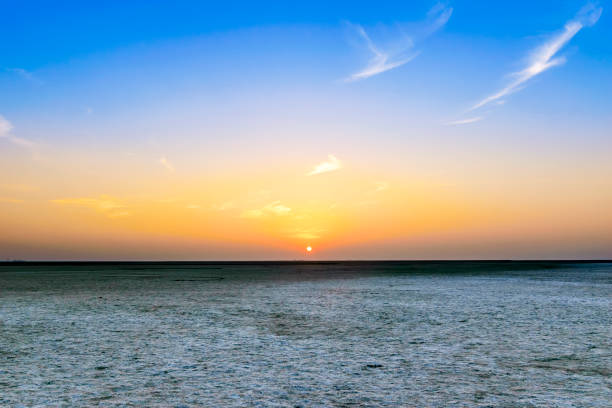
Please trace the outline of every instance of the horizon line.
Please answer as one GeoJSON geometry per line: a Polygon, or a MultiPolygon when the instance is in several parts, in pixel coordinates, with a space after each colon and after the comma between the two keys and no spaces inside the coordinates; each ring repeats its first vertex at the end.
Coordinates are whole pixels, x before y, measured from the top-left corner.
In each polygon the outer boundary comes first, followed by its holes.
{"type": "Polygon", "coordinates": [[[492,259],[475,258],[471,259],[458,259],[449,258],[445,259],[328,259],[320,260],[292,259],[248,260],[26,260],[20,259],[12,260],[8,259],[0,260],[0,264],[51,263],[101,263],[140,263],[177,264],[199,263],[204,264],[235,264],[240,263],[244,264],[251,263],[328,263],[351,262],[357,263],[376,262],[558,262],[569,263],[573,262],[582,263],[612,263],[612,258],[608,259],[604,258],[522,258],[510,259],[506,258],[492,259]]]}

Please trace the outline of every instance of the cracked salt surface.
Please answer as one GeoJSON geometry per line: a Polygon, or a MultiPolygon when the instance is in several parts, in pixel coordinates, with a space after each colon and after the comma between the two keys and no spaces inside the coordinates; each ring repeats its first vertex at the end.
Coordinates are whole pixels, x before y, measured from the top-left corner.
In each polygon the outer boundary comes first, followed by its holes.
{"type": "Polygon", "coordinates": [[[612,400],[612,264],[531,265],[386,263],[302,264],[156,264],[0,265],[0,406],[171,406],[178,407],[201,406],[322,407],[336,406],[511,407],[609,407],[612,400]]]}

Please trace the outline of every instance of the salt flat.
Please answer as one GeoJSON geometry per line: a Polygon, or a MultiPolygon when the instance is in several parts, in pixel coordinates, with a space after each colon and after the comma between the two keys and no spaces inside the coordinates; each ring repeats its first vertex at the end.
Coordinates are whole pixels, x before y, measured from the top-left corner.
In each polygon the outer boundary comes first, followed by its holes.
{"type": "Polygon", "coordinates": [[[375,262],[338,262],[330,263],[252,263],[0,264],[0,406],[273,406],[285,407],[386,406],[605,407],[612,399],[612,263],[375,262]]]}

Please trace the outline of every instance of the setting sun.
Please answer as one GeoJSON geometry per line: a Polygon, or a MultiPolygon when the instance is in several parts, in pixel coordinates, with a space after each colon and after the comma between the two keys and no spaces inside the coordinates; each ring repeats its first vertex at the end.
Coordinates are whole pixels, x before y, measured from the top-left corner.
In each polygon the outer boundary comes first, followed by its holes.
{"type": "Polygon", "coordinates": [[[449,3],[431,0],[355,15],[321,5],[326,17],[283,17],[258,19],[258,6],[248,13],[250,23],[242,19],[219,26],[202,5],[201,18],[185,16],[195,26],[182,29],[179,7],[130,5],[117,30],[124,39],[90,34],[90,19],[108,23],[96,6],[62,10],[76,26],[30,18],[21,2],[10,2],[18,19],[0,26],[4,38],[16,38],[9,51],[3,47],[0,85],[0,259],[51,260],[291,260],[306,255],[318,259],[601,258],[612,258],[612,144],[609,137],[609,89],[611,19],[596,1],[564,6],[540,22],[537,12],[527,25],[516,1],[489,7],[504,9],[503,28],[477,28],[468,17],[475,12],[474,21],[488,21],[499,14],[473,6],[455,15],[449,3]],[[132,25],[129,18],[145,12],[139,24],[156,28],[155,36],[132,25]],[[479,29],[496,43],[494,48],[472,40],[479,29]],[[178,19],[161,27],[157,20],[167,9],[178,19]],[[48,48],[34,39],[56,31],[48,48]],[[304,61],[316,61],[316,69],[305,68],[304,61]],[[484,54],[491,65],[483,66],[484,54]]]}
{"type": "Polygon", "coordinates": [[[1,1],[0,40],[0,191],[0,407],[5,406],[307,406],[610,406],[612,362],[609,329],[612,325],[612,76],[612,0],[429,0],[365,2],[293,1],[1,1]]]}

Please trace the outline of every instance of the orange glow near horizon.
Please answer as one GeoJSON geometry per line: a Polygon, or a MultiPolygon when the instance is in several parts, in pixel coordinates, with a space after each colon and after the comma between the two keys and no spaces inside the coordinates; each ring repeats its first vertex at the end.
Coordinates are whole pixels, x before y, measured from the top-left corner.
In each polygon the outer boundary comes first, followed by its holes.
{"type": "Polygon", "coordinates": [[[530,254],[533,248],[553,254],[573,248],[590,249],[590,242],[600,242],[601,249],[611,242],[612,215],[605,204],[612,202],[612,190],[596,189],[610,180],[593,177],[574,184],[574,194],[568,194],[565,185],[572,175],[569,169],[566,178],[544,186],[518,172],[498,185],[493,174],[475,174],[468,185],[458,178],[410,177],[381,167],[377,174],[348,165],[333,157],[345,167],[310,176],[308,164],[287,164],[283,172],[262,171],[248,176],[247,168],[211,177],[159,169],[151,175],[134,170],[130,178],[122,179],[118,173],[126,174],[126,168],[96,170],[97,160],[91,160],[88,173],[73,171],[80,160],[54,163],[55,172],[49,173],[30,171],[29,176],[13,183],[0,185],[1,257],[28,259],[294,259],[305,250],[319,259],[390,258],[511,257],[515,254],[530,254]],[[515,186],[520,186],[521,195],[515,194],[515,186]]]}
{"type": "MultiPolygon", "coordinates": [[[[542,21],[534,17],[514,31],[486,30],[476,37],[469,11],[437,5],[426,15],[422,6],[363,17],[364,21],[335,25],[328,6],[323,19],[264,19],[259,23],[198,24],[199,28],[175,31],[165,26],[148,38],[146,30],[128,30],[107,40],[83,41],[70,24],[64,40],[43,50],[35,35],[11,42],[0,75],[0,230],[0,259],[115,260],[471,259],[612,258],[612,152],[609,66],[612,59],[607,57],[609,17],[600,6],[587,5],[573,17],[564,7],[542,21]],[[386,25],[397,17],[416,18],[386,25]],[[379,56],[369,63],[373,48],[379,56]]],[[[38,19],[22,19],[14,27],[39,26],[38,19]]],[[[96,25],[81,28],[86,38],[96,25]]]]}

